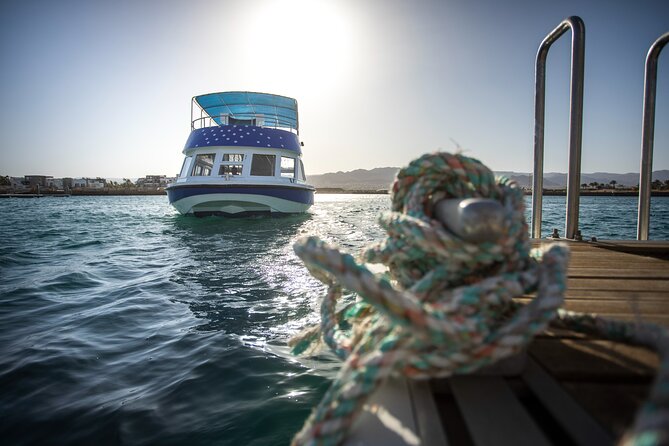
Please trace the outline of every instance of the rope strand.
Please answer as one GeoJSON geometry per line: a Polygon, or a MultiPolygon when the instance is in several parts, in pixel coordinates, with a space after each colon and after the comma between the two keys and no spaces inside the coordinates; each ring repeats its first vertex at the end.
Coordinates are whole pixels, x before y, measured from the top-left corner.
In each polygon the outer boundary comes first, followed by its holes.
{"type": "MultiPolygon", "coordinates": [[[[537,251],[531,251],[524,211],[523,193],[514,182],[504,178],[496,179],[491,171],[476,159],[441,152],[422,156],[399,171],[392,187],[391,212],[380,215],[379,223],[387,233],[386,239],[365,249],[360,262],[313,236],[297,241],[294,248],[311,273],[329,288],[322,305],[320,332],[313,326],[290,341],[294,353],[309,351],[322,339],[344,363],[333,383],[293,440],[293,445],[338,444],[344,440],[353,421],[367,399],[389,376],[402,375],[412,378],[444,377],[472,372],[523,350],[534,336],[554,321],[563,302],[569,253],[566,246],[558,243],[537,251]],[[460,239],[432,217],[433,204],[445,198],[486,198],[498,200],[504,208],[504,230],[495,243],[472,244],[460,239]],[[343,288],[357,293],[359,302],[336,311],[343,288]],[[390,276],[375,276],[362,262],[385,264],[390,276]],[[512,298],[535,292],[535,297],[526,305],[517,304],[512,298]]],[[[669,382],[667,362],[669,347],[666,329],[650,325],[641,329],[591,316],[561,312],[556,323],[575,330],[606,335],[617,340],[649,346],[661,352],[663,361],[662,383],[669,382]]],[[[654,389],[658,392],[644,407],[626,444],[640,444],[648,438],[666,440],[669,388],[658,381],[654,389]]]]}

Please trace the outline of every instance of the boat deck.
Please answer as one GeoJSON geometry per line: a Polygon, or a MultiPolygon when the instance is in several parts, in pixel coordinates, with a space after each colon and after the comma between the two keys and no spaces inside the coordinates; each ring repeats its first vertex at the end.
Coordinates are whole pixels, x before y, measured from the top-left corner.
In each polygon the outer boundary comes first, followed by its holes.
{"type": "MultiPolygon", "coordinates": [[[[632,423],[636,412],[648,394],[659,362],[655,354],[647,350],[563,330],[550,329],[536,338],[524,354],[494,368],[471,376],[462,376],[425,382],[392,381],[373,397],[368,407],[377,407],[377,411],[363,413],[365,429],[353,429],[350,444],[378,444],[379,435],[387,434],[385,444],[509,445],[514,444],[577,445],[614,444],[632,423]],[[373,413],[379,413],[378,406],[390,414],[395,413],[401,429],[392,427],[392,423],[374,418],[373,413]],[[406,397],[412,402],[411,407],[402,409],[406,404],[406,397]],[[378,429],[371,428],[376,422],[378,429]]],[[[569,310],[593,313],[616,319],[651,322],[669,326],[669,242],[607,242],[569,242],[571,253],[565,308],[569,310]]],[[[548,240],[534,240],[534,246],[552,242],[548,240]]],[[[518,300],[530,300],[529,295],[518,300]]]]}
{"type": "MultiPolygon", "coordinates": [[[[669,242],[605,241],[601,242],[568,242],[571,253],[568,275],[569,276],[565,308],[572,311],[597,313],[603,316],[626,320],[638,320],[669,325],[669,242]]],[[[535,241],[534,245],[550,243],[550,241],[535,241]]]]}

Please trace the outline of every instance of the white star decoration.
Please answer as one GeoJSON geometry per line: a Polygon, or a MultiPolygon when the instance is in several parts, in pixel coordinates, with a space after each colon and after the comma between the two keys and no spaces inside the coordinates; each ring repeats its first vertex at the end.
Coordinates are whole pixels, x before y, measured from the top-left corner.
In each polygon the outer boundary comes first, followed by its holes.
{"type": "MultiPolygon", "coordinates": [[[[266,135],[253,126],[243,125],[221,125],[215,128],[198,129],[199,135],[194,138],[200,142],[196,144],[191,143],[190,147],[196,148],[201,146],[220,145],[226,146],[226,143],[218,143],[214,144],[214,141],[223,141],[223,136],[228,141],[227,145],[237,144],[242,145],[253,145],[253,141],[245,143],[242,139],[246,136],[250,136],[251,132],[257,132],[257,136],[264,136],[267,140],[257,139],[255,143],[257,146],[263,145],[270,148],[286,148],[286,142],[283,141],[284,137],[274,130],[269,128],[270,134],[266,135]],[[248,128],[250,131],[239,131],[239,135],[233,130],[237,128],[248,128]],[[231,142],[231,137],[237,137],[234,139],[231,142]]],[[[289,150],[296,150],[291,142],[289,150]]]]}

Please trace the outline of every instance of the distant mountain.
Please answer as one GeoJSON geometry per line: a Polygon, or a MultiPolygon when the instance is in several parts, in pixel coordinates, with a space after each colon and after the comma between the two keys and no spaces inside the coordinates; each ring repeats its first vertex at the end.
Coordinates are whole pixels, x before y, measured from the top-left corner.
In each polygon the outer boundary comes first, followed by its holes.
{"type": "MultiPolygon", "coordinates": [[[[342,171],[317,175],[308,175],[308,182],[318,188],[340,188],[346,190],[375,190],[388,189],[394,180],[399,168],[395,167],[384,167],[369,170],[361,169],[346,172],[342,171]]],[[[582,173],[580,183],[589,184],[595,182],[608,185],[611,181],[616,181],[616,185],[629,186],[638,186],[639,178],[639,173],[627,173],[623,174],[600,172],[593,173],[582,173]]],[[[567,174],[550,172],[544,174],[544,188],[551,189],[566,188],[567,174]]],[[[520,186],[531,187],[531,174],[506,171],[495,172],[495,174],[509,177],[517,182],[520,186]]],[[[653,171],[652,180],[669,181],[669,170],[653,171]]]]}
{"type": "Polygon", "coordinates": [[[369,170],[363,169],[358,169],[347,172],[341,172],[329,173],[318,175],[309,175],[307,179],[309,183],[313,185],[317,188],[339,188],[347,190],[375,190],[388,189],[393,181],[399,169],[395,167],[384,167],[369,170]]]}
{"type": "MultiPolygon", "coordinates": [[[[608,184],[612,181],[616,181],[616,185],[627,186],[637,186],[639,182],[639,173],[626,173],[622,174],[602,172],[596,172],[594,173],[581,173],[580,184],[588,184],[596,182],[602,184],[608,184]]],[[[544,188],[550,189],[553,188],[565,188],[567,183],[567,175],[563,173],[548,172],[544,174],[544,188]]],[[[531,186],[530,181],[531,175],[524,173],[520,174],[516,173],[511,173],[511,178],[515,179],[520,185],[528,187],[531,186]]],[[[666,181],[669,177],[669,170],[660,170],[652,172],[652,180],[666,181]]]]}

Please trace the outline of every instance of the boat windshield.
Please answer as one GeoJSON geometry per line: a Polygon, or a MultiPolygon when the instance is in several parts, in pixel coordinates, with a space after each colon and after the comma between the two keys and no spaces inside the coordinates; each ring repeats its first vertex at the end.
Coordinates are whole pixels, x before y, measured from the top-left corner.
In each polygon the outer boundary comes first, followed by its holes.
{"type": "Polygon", "coordinates": [[[223,92],[200,95],[193,98],[193,104],[198,107],[192,107],[191,114],[191,129],[220,125],[251,125],[283,129],[299,133],[297,101],[288,97],[263,93],[247,92],[223,92]]]}

